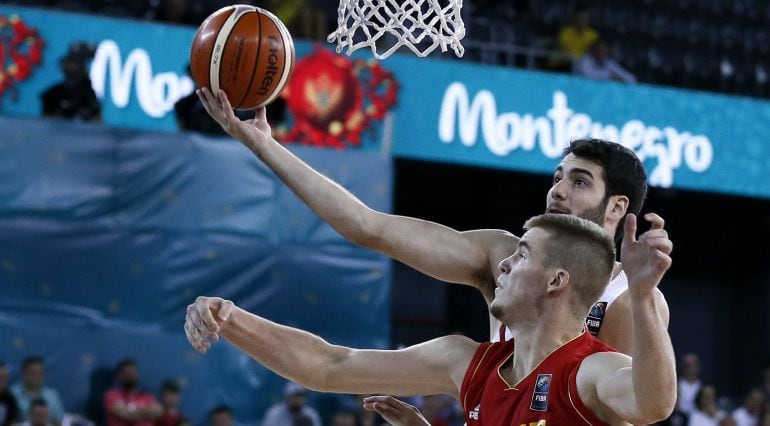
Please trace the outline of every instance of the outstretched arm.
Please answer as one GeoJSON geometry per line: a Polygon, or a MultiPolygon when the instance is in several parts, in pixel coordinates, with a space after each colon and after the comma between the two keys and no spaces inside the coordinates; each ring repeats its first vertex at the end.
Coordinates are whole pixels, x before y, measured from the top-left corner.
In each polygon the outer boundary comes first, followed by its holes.
{"type": "Polygon", "coordinates": [[[286,378],[316,391],[358,394],[381,393],[400,395],[422,395],[443,393],[458,396],[463,377],[478,344],[463,336],[447,336],[397,351],[353,349],[330,344],[318,336],[298,329],[280,325],[242,310],[229,301],[219,298],[200,297],[188,307],[185,329],[188,340],[199,351],[206,352],[220,335],[269,369],[286,378]]]}
{"type": "MultiPolygon", "coordinates": [[[[629,291],[625,291],[610,305],[605,315],[604,320],[597,337],[617,350],[622,353],[631,354],[633,350],[633,324],[631,300],[629,291]]],[[[666,328],[669,322],[669,310],[668,305],[662,292],[656,288],[653,292],[656,303],[656,308],[666,328]]],[[[655,213],[648,213],[643,217],[652,224],[650,230],[663,230],[665,225],[664,219],[655,213]]],[[[661,247],[665,254],[670,254],[673,246],[669,244],[661,247]]]]}
{"type": "Polygon", "coordinates": [[[264,107],[258,111],[255,120],[243,121],[235,116],[224,92],[213,94],[207,89],[200,89],[198,94],[206,110],[222,127],[226,132],[241,142],[272,170],[301,200],[345,238],[355,243],[382,253],[443,281],[473,285],[481,289],[489,302],[494,295],[494,274],[498,262],[515,250],[519,239],[506,231],[491,230],[460,232],[439,224],[414,218],[392,215],[372,210],[347,190],[304,163],[271,137],[271,131],[266,119],[264,107]]]}
{"type": "Polygon", "coordinates": [[[604,353],[594,354],[585,360],[578,374],[578,387],[581,394],[590,402],[595,395],[593,407],[600,417],[617,417],[635,424],[648,424],[668,417],[675,407],[677,386],[674,354],[666,323],[656,302],[655,291],[662,277],[671,265],[671,258],[666,254],[671,252],[671,243],[664,229],[651,229],[636,239],[636,217],[629,214],[626,218],[625,231],[621,254],[624,268],[629,278],[629,296],[631,305],[633,326],[633,341],[632,358],[616,353],[604,353]]]}

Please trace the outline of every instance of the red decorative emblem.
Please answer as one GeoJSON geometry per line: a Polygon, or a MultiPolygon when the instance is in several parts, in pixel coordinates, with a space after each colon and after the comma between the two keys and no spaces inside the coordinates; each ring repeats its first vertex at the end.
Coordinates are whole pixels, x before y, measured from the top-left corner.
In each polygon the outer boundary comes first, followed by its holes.
{"type": "Polygon", "coordinates": [[[17,99],[18,93],[14,90],[17,83],[29,78],[35,67],[40,66],[42,50],[44,46],[44,41],[39,35],[37,30],[28,26],[17,14],[6,17],[0,14],[0,102],[4,96],[7,89],[12,89],[12,98],[17,99]]]}
{"type": "Polygon", "coordinates": [[[382,120],[389,109],[396,104],[398,85],[390,71],[386,70],[376,61],[353,60],[316,46],[313,53],[297,62],[291,80],[282,95],[286,100],[288,109],[293,117],[293,123],[286,133],[279,136],[281,140],[317,146],[330,146],[338,148],[360,145],[362,133],[376,122],[382,120]]]}

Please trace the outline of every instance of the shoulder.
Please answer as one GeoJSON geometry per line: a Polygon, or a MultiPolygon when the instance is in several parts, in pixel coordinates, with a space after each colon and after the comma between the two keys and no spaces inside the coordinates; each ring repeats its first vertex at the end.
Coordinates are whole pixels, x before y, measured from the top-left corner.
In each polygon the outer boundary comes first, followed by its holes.
{"type": "Polygon", "coordinates": [[[602,375],[608,372],[612,372],[621,368],[630,367],[632,358],[625,354],[619,352],[609,351],[604,351],[602,352],[598,352],[588,355],[579,366],[578,375],[588,375],[595,374],[602,375]]]}
{"type": "Polygon", "coordinates": [[[150,392],[146,391],[142,391],[138,396],[144,403],[152,403],[156,402],[156,398],[154,394],[150,392]]]}
{"type": "Polygon", "coordinates": [[[275,404],[268,408],[266,412],[266,417],[270,417],[278,415],[285,409],[285,404],[282,402],[280,402],[275,404]]]}
{"type": "MultiPolygon", "coordinates": [[[[320,420],[320,416],[318,412],[315,408],[308,406],[304,406],[303,409],[303,414],[304,414],[310,417],[315,421],[319,421],[320,420]]],[[[320,423],[315,423],[318,424],[320,423]]]]}
{"type": "Polygon", "coordinates": [[[104,394],[104,399],[105,403],[110,404],[121,401],[122,397],[120,393],[117,389],[108,389],[104,394]]]}
{"type": "Polygon", "coordinates": [[[11,393],[12,392],[17,393],[21,392],[22,386],[20,382],[17,382],[10,386],[11,393]]]}
{"type": "Polygon", "coordinates": [[[56,400],[60,399],[58,391],[55,388],[44,386],[41,392],[44,396],[45,399],[56,399],[56,400]]]}

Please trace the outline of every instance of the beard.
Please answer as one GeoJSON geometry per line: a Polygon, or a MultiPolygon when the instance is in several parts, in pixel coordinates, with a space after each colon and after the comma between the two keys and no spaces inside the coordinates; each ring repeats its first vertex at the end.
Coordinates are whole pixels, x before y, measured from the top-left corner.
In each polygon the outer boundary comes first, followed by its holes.
{"type": "Polygon", "coordinates": [[[581,218],[592,222],[598,225],[603,228],[606,215],[606,209],[608,198],[604,198],[598,205],[587,210],[577,215],[577,216],[581,218]]]}

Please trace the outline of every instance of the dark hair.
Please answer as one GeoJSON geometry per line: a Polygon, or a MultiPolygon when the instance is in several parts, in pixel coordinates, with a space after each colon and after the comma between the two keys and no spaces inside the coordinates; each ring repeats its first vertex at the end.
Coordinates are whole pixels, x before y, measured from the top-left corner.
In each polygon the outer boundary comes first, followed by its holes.
{"type": "MultiPolygon", "coordinates": [[[[563,152],[563,157],[572,154],[576,156],[596,163],[602,167],[602,177],[606,184],[605,201],[614,195],[623,195],[629,198],[627,213],[639,214],[647,194],[647,174],[641,161],[633,151],[617,143],[600,139],[574,139],[563,152]]],[[[624,225],[624,220],[620,220],[614,238],[616,242],[622,238],[624,225]]]]}
{"type": "Polygon", "coordinates": [[[174,380],[165,380],[161,385],[161,392],[181,393],[180,392],[180,387],[178,383],[174,380]]]}
{"type": "Polygon", "coordinates": [[[131,366],[136,366],[136,361],[130,358],[126,358],[118,362],[115,367],[114,372],[117,374],[125,368],[131,366]]]}
{"type": "Polygon", "coordinates": [[[38,356],[31,356],[24,359],[22,365],[22,370],[26,370],[30,365],[37,364],[43,365],[44,363],[42,358],[38,356]]]}

